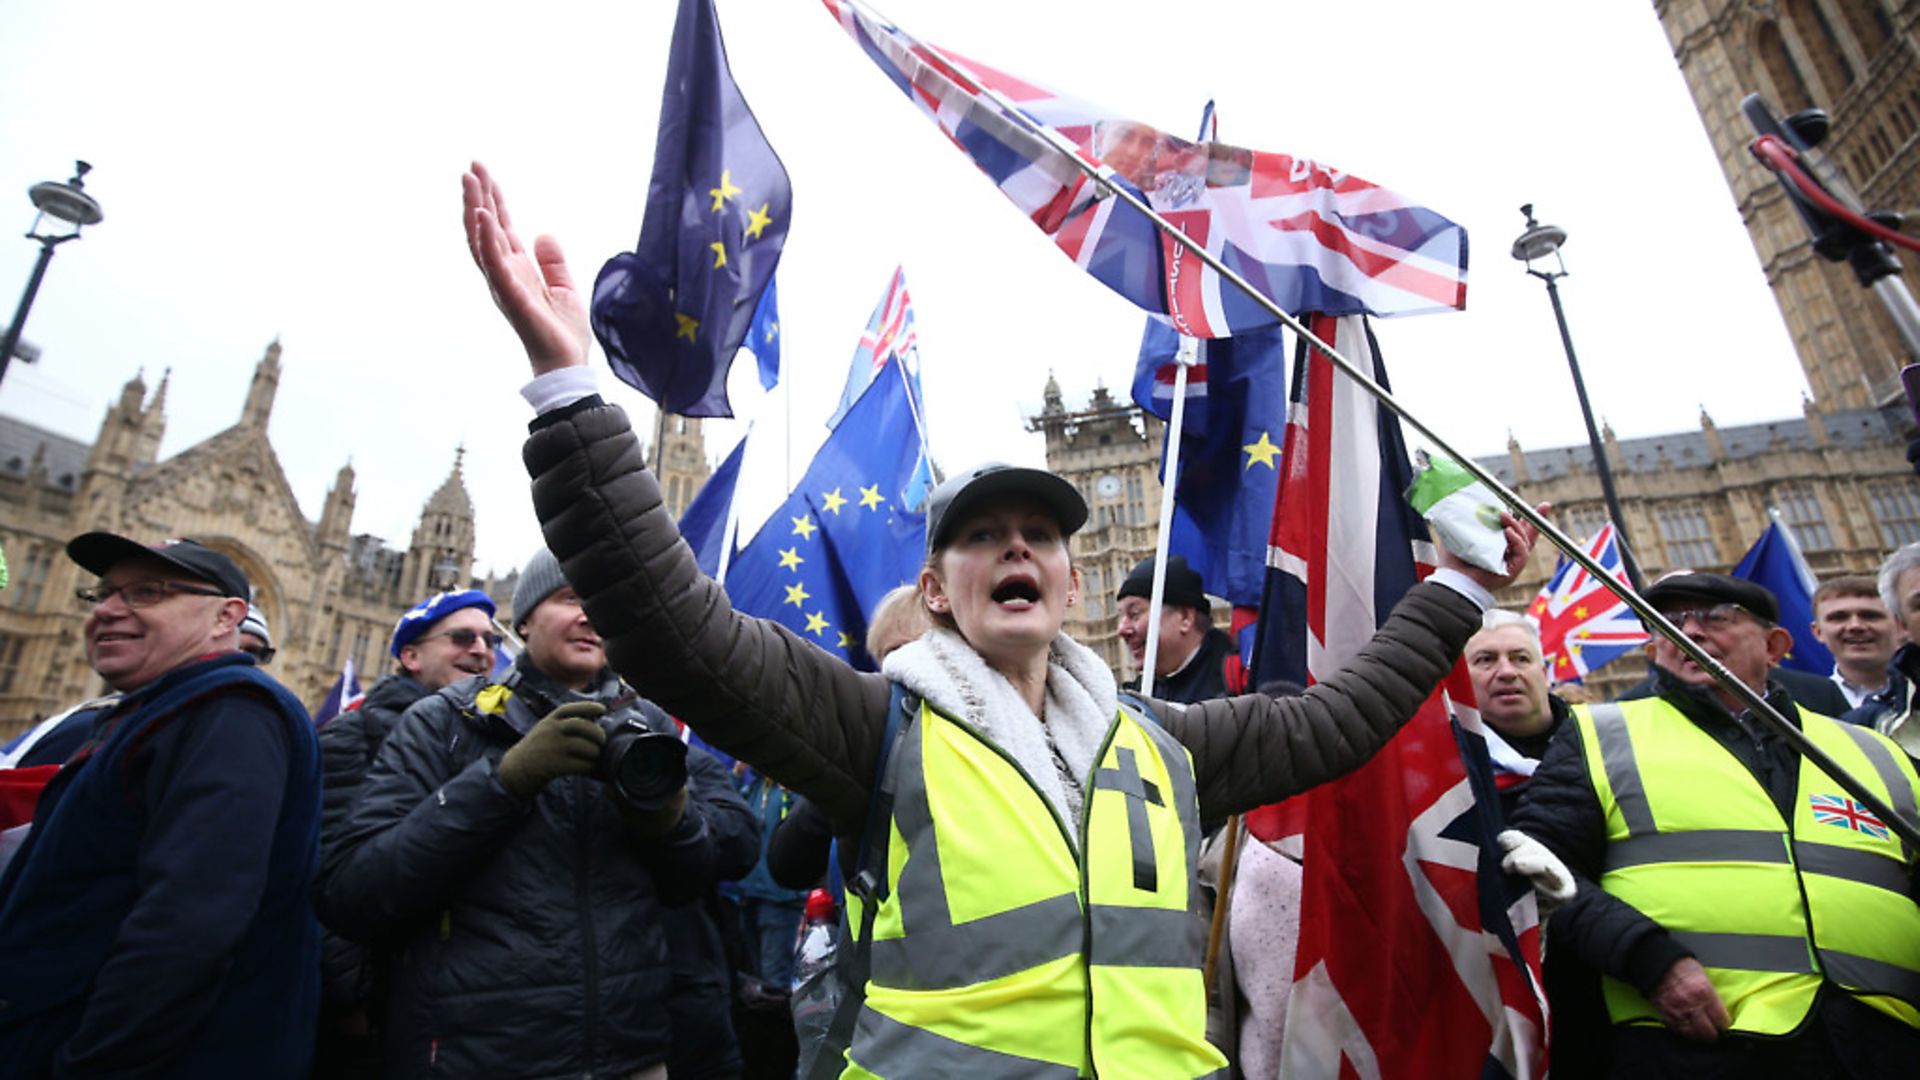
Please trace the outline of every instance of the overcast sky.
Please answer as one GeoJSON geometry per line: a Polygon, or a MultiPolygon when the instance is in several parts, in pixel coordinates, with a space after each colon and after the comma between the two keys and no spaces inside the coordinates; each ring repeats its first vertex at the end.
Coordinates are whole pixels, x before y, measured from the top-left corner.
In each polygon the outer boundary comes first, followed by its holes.
{"type": "MultiPolygon", "coordinates": [[[[253,365],[278,335],[285,367],[270,434],[304,512],[315,518],[336,470],[350,458],[358,472],[355,528],[402,546],[461,443],[479,520],[478,573],[519,565],[539,543],[522,465],[524,358],[470,264],[459,226],[459,174],[476,156],[494,168],[522,231],[555,233],[583,279],[638,236],[674,2],[254,4],[14,1],[0,13],[0,226],[12,238],[32,222],[25,189],[88,158],[106,220],[57,255],[26,330],[44,359],[11,367],[0,389],[0,411],[91,442],[105,407],[132,374],[173,371],[163,455],[178,452],[238,419],[253,365]]],[[[1705,134],[1650,3],[1565,4],[1189,0],[1185,3],[888,0],[880,9],[912,34],[1121,114],[1184,133],[1214,97],[1225,142],[1310,157],[1400,191],[1468,226],[1473,251],[1466,311],[1381,322],[1377,332],[1399,397],[1467,453],[1579,443],[1585,436],[1544,288],[1507,255],[1526,202],[1570,233],[1563,295],[1595,407],[1622,437],[1695,428],[1703,404],[1721,425],[1797,415],[1806,383],[1705,134]]],[[[815,0],[719,0],[734,74],[793,179],[795,215],[779,274],[799,473],[839,392],[856,339],[895,266],[904,265],[915,305],[934,453],[950,470],[988,457],[1041,464],[1041,438],[1024,430],[1051,369],[1073,407],[1102,382],[1125,396],[1143,317],[1071,265],[888,83],[815,0]]],[[[35,244],[0,239],[0,304],[11,304],[32,266],[35,244]]],[[[779,408],[758,398],[744,351],[733,382],[742,414],[779,408]]],[[[650,434],[651,405],[621,386],[615,394],[650,434]]],[[[740,427],[709,424],[716,461],[740,427]]]]}

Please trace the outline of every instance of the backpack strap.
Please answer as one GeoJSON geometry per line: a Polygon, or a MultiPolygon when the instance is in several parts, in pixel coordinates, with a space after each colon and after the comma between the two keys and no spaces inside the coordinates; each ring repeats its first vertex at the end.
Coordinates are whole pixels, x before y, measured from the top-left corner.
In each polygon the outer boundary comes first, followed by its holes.
{"type": "Polygon", "coordinates": [[[862,899],[861,921],[850,950],[844,947],[851,925],[843,916],[840,967],[842,996],[831,1021],[823,1048],[815,1056],[804,1080],[834,1080],[845,1068],[844,1051],[849,1048],[869,976],[873,929],[878,907],[887,897],[885,842],[878,842],[891,819],[897,783],[896,750],[920,710],[920,700],[897,682],[891,684],[887,715],[857,855],[855,876],[847,883],[847,889],[862,899]]]}

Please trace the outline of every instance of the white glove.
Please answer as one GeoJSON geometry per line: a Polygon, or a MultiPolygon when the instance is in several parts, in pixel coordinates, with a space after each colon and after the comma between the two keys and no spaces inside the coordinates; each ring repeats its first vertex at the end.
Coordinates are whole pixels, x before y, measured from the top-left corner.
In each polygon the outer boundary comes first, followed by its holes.
{"type": "Polygon", "coordinates": [[[1497,841],[1505,853],[1501,866],[1506,872],[1529,878],[1544,905],[1556,906],[1573,898],[1576,892],[1576,886],[1570,871],[1544,844],[1520,831],[1508,828],[1497,835],[1497,841]]]}

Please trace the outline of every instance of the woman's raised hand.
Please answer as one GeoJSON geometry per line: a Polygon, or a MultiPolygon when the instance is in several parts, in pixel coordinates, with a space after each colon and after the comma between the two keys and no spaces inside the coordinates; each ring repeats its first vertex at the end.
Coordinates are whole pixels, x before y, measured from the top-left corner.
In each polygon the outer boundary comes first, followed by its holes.
{"type": "Polygon", "coordinates": [[[577,288],[556,239],[539,235],[530,254],[514,232],[499,186],[484,166],[475,161],[462,179],[465,228],[471,255],[487,281],[495,303],[523,342],[535,375],[587,363],[588,315],[586,301],[577,288]]]}

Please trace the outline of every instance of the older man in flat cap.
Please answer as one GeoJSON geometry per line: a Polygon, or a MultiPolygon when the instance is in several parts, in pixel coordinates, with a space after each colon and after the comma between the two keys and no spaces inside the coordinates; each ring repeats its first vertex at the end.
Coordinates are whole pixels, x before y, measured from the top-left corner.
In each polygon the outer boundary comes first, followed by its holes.
{"type": "Polygon", "coordinates": [[[150,545],[96,531],[70,541],[67,554],[99,580],[76,591],[87,608],[85,646],[89,663],[121,697],[45,787],[27,840],[0,877],[0,1066],[13,1076],[299,1076],[308,1065],[317,1000],[319,931],[310,908],[309,887],[317,856],[320,786],[317,748],[306,709],[237,647],[250,593],[248,579],[227,556],[188,539],[150,545]]]}
{"type": "MultiPolygon", "coordinates": [[[[1575,872],[1577,895],[1553,916],[1555,937],[1605,974],[1604,995],[1613,1033],[1612,1075],[1622,1077],[1872,1077],[1910,1074],[1920,1057],[1920,906],[1915,903],[1912,852],[1826,773],[1809,763],[1675,644],[1655,639],[1655,697],[1574,708],[1574,720],[1550,746],[1515,816],[1514,826],[1546,843],[1575,872]]],[[[1752,582],[1717,574],[1688,572],[1660,580],[1643,595],[1664,617],[1887,803],[1912,816],[1919,777],[1897,746],[1874,732],[1799,707],[1767,673],[1792,643],[1771,593],[1752,582]]]]}

